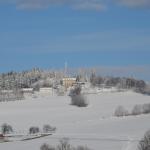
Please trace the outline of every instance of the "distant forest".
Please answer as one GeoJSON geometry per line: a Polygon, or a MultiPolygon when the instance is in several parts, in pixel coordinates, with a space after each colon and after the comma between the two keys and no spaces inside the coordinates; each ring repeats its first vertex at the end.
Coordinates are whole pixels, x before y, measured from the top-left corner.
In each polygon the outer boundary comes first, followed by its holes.
{"type": "MultiPolygon", "coordinates": [[[[15,72],[11,71],[12,72],[4,73],[0,74],[0,90],[15,90],[25,88],[33,88],[37,87],[37,84],[40,87],[55,87],[61,83],[62,78],[66,76],[63,71],[59,71],[43,70],[38,68],[34,68],[34,69],[26,71],[19,72],[15,72]]],[[[92,86],[96,86],[99,87],[103,85],[113,87],[115,87],[119,89],[133,89],[138,92],[145,93],[147,92],[148,94],[147,89],[149,88],[145,81],[127,77],[114,77],[108,76],[110,77],[104,77],[92,72],[88,72],[88,74],[86,73],[75,73],[75,75],[71,75],[76,77],[77,82],[90,82],[92,86]]]]}
{"type": "Polygon", "coordinates": [[[48,84],[49,81],[48,80],[46,84],[46,80],[55,78],[56,77],[57,77],[56,73],[54,72],[43,70],[42,70],[38,68],[34,68],[34,69],[26,71],[19,72],[15,72],[11,71],[12,72],[4,73],[0,74],[0,89],[7,90],[11,90],[21,88],[31,88],[36,82],[41,81],[45,82],[43,86],[51,86],[49,82],[48,84]]]}

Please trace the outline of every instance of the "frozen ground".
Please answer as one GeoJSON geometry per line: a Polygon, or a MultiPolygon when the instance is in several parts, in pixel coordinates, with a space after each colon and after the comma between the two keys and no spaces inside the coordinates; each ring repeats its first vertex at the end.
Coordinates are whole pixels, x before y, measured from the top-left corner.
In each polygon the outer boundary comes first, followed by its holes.
{"type": "Polygon", "coordinates": [[[61,97],[53,96],[38,96],[38,98],[34,98],[28,97],[23,101],[6,102],[0,103],[0,124],[3,124],[5,122],[13,126],[16,131],[22,133],[27,133],[30,126],[38,126],[42,129],[43,124],[49,124],[57,127],[57,131],[54,135],[42,138],[29,141],[17,141],[6,143],[0,143],[0,150],[39,150],[42,143],[48,143],[53,145],[57,144],[60,138],[65,137],[70,138],[70,143],[74,145],[86,145],[94,150],[132,150],[136,149],[137,141],[135,140],[140,140],[146,130],[147,131],[150,127],[149,125],[150,121],[150,115],[131,116],[127,117],[119,118],[113,116],[114,110],[118,105],[122,105],[129,110],[131,110],[133,106],[137,104],[150,103],[150,97],[148,96],[131,92],[127,92],[109,93],[89,94],[87,97],[89,101],[89,106],[86,108],[80,108],[70,105],[70,98],[67,96],[59,96],[61,97]]]}

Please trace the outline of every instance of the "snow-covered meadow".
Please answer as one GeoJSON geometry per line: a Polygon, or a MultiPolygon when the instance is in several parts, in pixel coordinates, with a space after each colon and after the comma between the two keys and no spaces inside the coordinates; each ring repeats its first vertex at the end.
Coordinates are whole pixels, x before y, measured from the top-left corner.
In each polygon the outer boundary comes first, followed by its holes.
{"type": "Polygon", "coordinates": [[[25,100],[8,102],[0,102],[0,124],[6,123],[10,124],[17,133],[24,134],[28,134],[28,129],[32,126],[37,126],[42,129],[44,124],[49,124],[53,126],[56,126],[57,130],[53,135],[41,138],[28,141],[19,141],[15,140],[11,142],[0,143],[0,150],[39,150],[41,145],[44,143],[54,145],[58,144],[59,140],[64,137],[69,137],[71,145],[86,145],[90,148],[94,150],[132,150],[136,149],[137,143],[141,139],[143,135],[150,127],[149,125],[150,121],[150,115],[129,116],[125,117],[114,117],[114,111],[118,105],[122,105],[130,111],[137,104],[141,104],[150,103],[150,97],[148,96],[132,92],[133,91],[128,91],[124,92],[104,92],[97,94],[88,94],[87,96],[89,103],[88,107],[81,108],[71,105],[70,104],[70,97],[66,96],[46,95],[39,95],[35,97],[27,96],[25,100]]]}

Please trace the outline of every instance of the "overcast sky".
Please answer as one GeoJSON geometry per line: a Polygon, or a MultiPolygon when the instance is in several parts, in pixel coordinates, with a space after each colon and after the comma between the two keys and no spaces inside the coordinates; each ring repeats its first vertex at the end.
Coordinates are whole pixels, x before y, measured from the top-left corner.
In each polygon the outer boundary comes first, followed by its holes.
{"type": "MultiPolygon", "coordinates": [[[[29,69],[33,67],[50,68],[60,68],[64,66],[65,61],[67,61],[70,67],[108,66],[115,67],[121,67],[142,66],[148,68],[150,65],[150,0],[0,0],[0,72],[14,70],[20,70],[29,69]]],[[[150,70],[145,71],[146,76],[149,71],[150,70]]]]}

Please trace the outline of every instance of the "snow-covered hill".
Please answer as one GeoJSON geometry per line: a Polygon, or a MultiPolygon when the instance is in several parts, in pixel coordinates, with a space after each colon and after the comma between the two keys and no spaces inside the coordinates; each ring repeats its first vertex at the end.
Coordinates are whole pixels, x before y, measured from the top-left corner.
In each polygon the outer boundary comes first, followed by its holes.
{"type": "Polygon", "coordinates": [[[60,138],[65,137],[70,138],[70,143],[74,145],[86,145],[91,148],[95,150],[131,150],[136,149],[137,141],[141,139],[145,131],[149,130],[150,115],[131,116],[119,118],[113,116],[115,110],[118,105],[121,105],[130,110],[132,109],[134,105],[139,104],[150,103],[150,97],[145,95],[139,94],[129,91],[127,92],[118,92],[112,93],[107,92],[96,94],[91,94],[87,95],[89,103],[88,107],[80,108],[70,105],[70,97],[66,96],[54,96],[50,95],[42,96],[38,95],[38,98],[27,97],[26,100],[10,102],[4,102],[0,103],[0,124],[6,123],[11,124],[15,131],[22,133],[28,133],[28,129],[32,126],[38,126],[42,129],[43,124],[49,124],[57,127],[57,131],[53,135],[29,141],[16,141],[5,143],[0,143],[0,150],[39,150],[42,143],[46,143],[54,145],[58,143],[60,138]]]}

